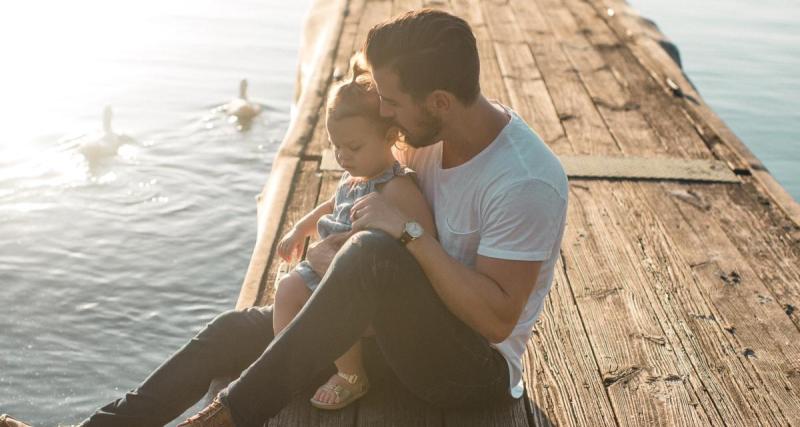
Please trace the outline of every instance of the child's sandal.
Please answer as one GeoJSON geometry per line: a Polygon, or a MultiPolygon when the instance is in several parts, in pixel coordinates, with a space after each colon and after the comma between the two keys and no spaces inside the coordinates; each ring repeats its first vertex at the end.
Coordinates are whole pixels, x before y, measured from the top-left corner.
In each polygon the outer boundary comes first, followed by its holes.
{"type": "Polygon", "coordinates": [[[342,385],[327,383],[320,388],[333,392],[338,397],[338,402],[332,403],[328,403],[320,401],[312,397],[309,402],[315,407],[319,409],[330,410],[336,410],[347,406],[367,393],[369,386],[368,380],[359,378],[357,374],[345,374],[340,372],[336,374],[347,381],[347,385],[342,385]]]}

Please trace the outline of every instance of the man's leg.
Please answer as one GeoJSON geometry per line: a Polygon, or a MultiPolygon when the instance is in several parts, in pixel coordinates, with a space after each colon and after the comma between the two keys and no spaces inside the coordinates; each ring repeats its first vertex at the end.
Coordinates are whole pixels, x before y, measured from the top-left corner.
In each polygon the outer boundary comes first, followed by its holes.
{"type": "Polygon", "coordinates": [[[162,426],[178,416],[204,396],[212,379],[222,376],[236,376],[263,352],[273,338],[272,323],[272,307],[247,308],[242,311],[228,311],[218,316],[190,341],[174,354],[150,375],[139,387],[100,409],[81,425],[87,427],[113,426],[118,427],[129,426],[133,427],[162,426]]]}
{"type": "Polygon", "coordinates": [[[359,232],[345,244],[334,259],[319,287],[296,317],[272,342],[264,353],[235,381],[221,395],[223,403],[230,409],[237,427],[259,426],[288,403],[293,393],[305,387],[311,379],[353,345],[372,320],[377,336],[382,332],[388,336],[377,338],[387,359],[405,383],[415,392],[440,404],[471,402],[479,393],[485,401],[507,391],[509,380],[505,361],[486,341],[453,316],[435,294],[418,264],[399,242],[382,232],[359,232]],[[447,393],[461,393],[453,398],[446,397],[447,393]],[[253,395],[261,397],[257,402],[252,399],[253,395]]]}
{"type": "Polygon", "coordinates": [[[402,272],[396,285],[385,287],[381,296],[381,309],[377,312],[373,321],[376,343],[384,359],[399,381],[416,396],[432,404],[445,408],[452,407],[489,405],[500,400],[511,399],[508,363],[499,351],[490,345],[486,339],[458,318],[449,310],[436,292],[419,264],[403,246],[393,240],[378,242],[372,250],[396,262],[402,272]]]}

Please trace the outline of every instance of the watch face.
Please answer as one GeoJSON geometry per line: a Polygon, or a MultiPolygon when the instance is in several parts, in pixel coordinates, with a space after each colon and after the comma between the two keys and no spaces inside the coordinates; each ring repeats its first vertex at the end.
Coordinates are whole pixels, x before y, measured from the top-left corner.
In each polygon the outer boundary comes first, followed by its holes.
{"type": "Polygon", "coordinates": [[[419,223],[415,222],[410,222],[406,224],[406,230],[411,237],[415,239],[420,237],[423,233],[423,229],[419,223]]]}

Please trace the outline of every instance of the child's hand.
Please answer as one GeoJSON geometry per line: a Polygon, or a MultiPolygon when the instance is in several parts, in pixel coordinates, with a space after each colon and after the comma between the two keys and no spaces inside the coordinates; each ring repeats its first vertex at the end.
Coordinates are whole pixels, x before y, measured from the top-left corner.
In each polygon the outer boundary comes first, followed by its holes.
{"type": "Polygon", "coordinates": [[[293,227],[280,241],[277,248],[278,254],[280,257],[286,261],[290,261],[296,257],[299,258],[302,254],[305,237],[293,227]]]}

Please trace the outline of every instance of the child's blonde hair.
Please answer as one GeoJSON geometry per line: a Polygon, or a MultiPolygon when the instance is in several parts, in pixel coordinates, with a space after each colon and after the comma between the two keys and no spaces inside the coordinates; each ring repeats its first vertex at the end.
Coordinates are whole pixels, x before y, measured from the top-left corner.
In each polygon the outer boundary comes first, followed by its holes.
{"type": "Polygon", "coordinates": [[[362,54],[356,54],[352,59],[350,64],[351,72],[350,78],[334,86],[329,93],[326,108],[327,120],[339,120],[356,116],[363,117],[373,122],[388,132],[394,120],[380,116],[380,99],[372,76],[363,64],[363,58],[362,54]]]}

